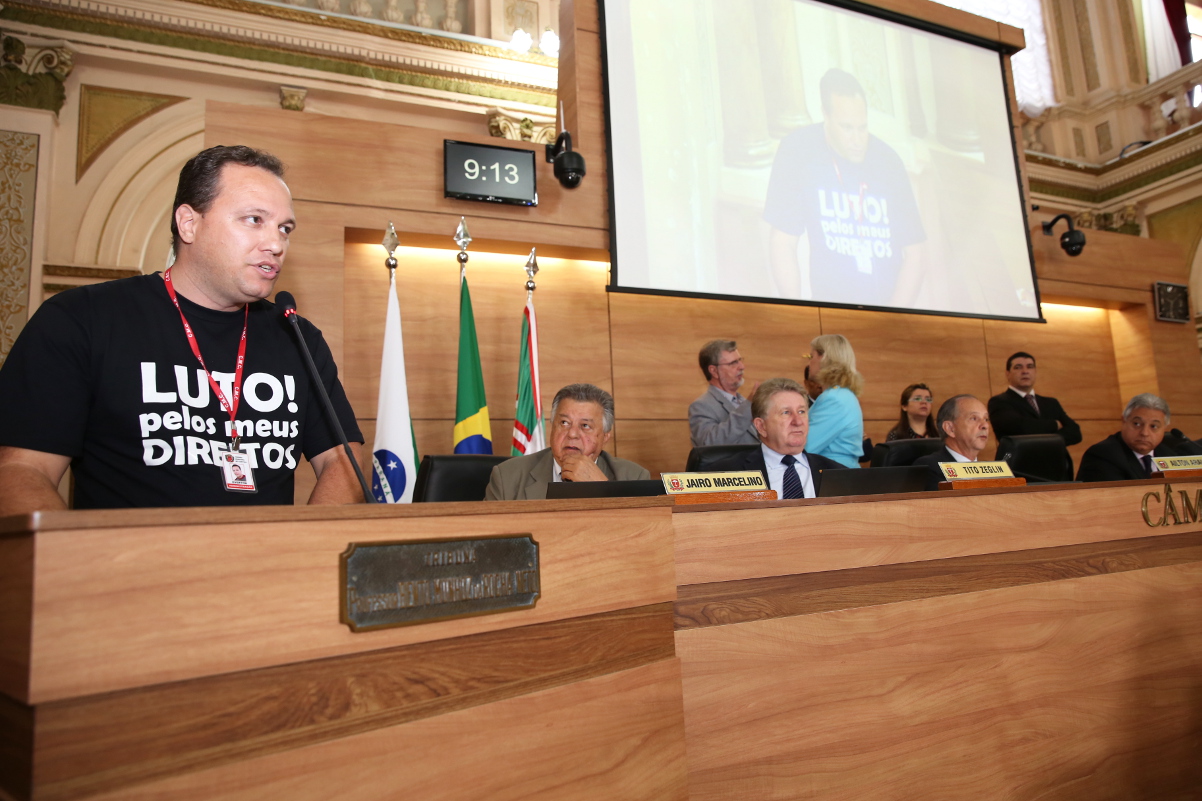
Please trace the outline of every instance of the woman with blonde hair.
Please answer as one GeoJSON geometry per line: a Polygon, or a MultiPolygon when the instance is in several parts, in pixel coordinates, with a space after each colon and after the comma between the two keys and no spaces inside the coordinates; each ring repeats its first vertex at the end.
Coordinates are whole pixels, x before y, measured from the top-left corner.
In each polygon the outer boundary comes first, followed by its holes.
{"type": "Polygon", "coordinates": [[[810,409],[810,425],[805,452],[820,455],[856,469],[863,454],[863,417],[858,398],[863,386],[863,377],[856,369],[854,350],[846,338],[838,334],[826,334],[812,339],[809,367],[810,376],[824,389],[810,409]]]}

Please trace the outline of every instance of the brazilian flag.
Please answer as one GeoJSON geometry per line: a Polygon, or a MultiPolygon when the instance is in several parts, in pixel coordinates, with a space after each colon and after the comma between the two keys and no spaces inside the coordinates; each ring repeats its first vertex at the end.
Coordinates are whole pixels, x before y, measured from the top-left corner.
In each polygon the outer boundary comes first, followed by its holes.
{"type": "Polygon", "coordinates": [[[455,454],[492,454],[491,431],[472,305],[466,275],[461,273],[460,322],[458,357],[458,376],[456,414],[453,438],[455,454]]]}

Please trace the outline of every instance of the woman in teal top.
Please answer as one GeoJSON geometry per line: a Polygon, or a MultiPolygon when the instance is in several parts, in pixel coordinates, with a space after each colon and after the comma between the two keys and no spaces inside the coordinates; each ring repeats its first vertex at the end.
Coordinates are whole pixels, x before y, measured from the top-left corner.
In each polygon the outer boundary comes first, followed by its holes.
{"type": "Polygon", "coordinates": [[[809,373],[822,388],[822,392],[814,402],[810,410],[806,452],[830,458],[850,468],[858,468],[863,454],[863,417],[858,398],[863,386],[863,376],[856,370],[854,350],[844,336],[836,334],[818,336],[812,340],[809,373]]]}

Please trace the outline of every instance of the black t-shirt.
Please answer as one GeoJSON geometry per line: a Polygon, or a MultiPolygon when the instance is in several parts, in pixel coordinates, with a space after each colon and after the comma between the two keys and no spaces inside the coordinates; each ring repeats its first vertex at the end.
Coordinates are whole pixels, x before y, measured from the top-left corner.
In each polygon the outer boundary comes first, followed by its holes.
{"type": "MultiPolygon", "coordinates": [[[[260,301],[250,305],[242,396],[236,417],[244,451],[249,452],[257,493],[226,491],[221,469],[212,462],[215,448],[229,448],[229,416],[220,405],[187,342],[182,322],[158,273],[69,290],[47,299],[27,324],[0,370],[0,444],[70,456],[75,475],[75,508],[293,504],[294,471],[302,454],[309,459],[339,444],[304,363],[293,329],[271,302],[260,301]]],[[[245,313],[214,311],[178,297],[208,367],[229,399],[245,313]]],[[[328,347],[316,326],[302,319],[299,324],[349,440],[363,441],[328,347]]]]}
{"type": "Polygon", "coordinates": [[[876,137],[870,137],[864,161],[854,164],[835,153],[826,142],[823,123],[800,128],[783,139],[774,160],[765,204],[764,219],[777,230],[797,236],[809,232],[811,290],[813,300],[868,305],[889,305],[903,259],[905,247],[926,239],[909,176],[896,152],[876,137]]]}

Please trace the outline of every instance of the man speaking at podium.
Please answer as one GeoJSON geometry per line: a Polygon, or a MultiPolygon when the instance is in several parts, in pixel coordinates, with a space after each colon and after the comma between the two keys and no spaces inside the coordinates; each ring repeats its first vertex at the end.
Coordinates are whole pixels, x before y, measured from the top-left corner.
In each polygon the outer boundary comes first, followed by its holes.
{"type": "MultiPolygon", "coordinates": [[[[68,466],[73,467],[75,508],[292,504],[294,471],[303,453],[319,477],[309,503],[349,503],[363,500],[354,473],[323,410],[291,328],[268,298],[281,270],[295,223],[291,198],[278,158],[246,147],[214,147],[197,155],[181,170],[171,224],[175,261],[167,271],[68,290],[47,300],[27,324],[0,372],[0,515],[64,508],[57,488],[68,466]]],[[[317,328],[301,320],[302,330],[345,431],[353,442],[362,440],[329,350],[317,328]]]]}

